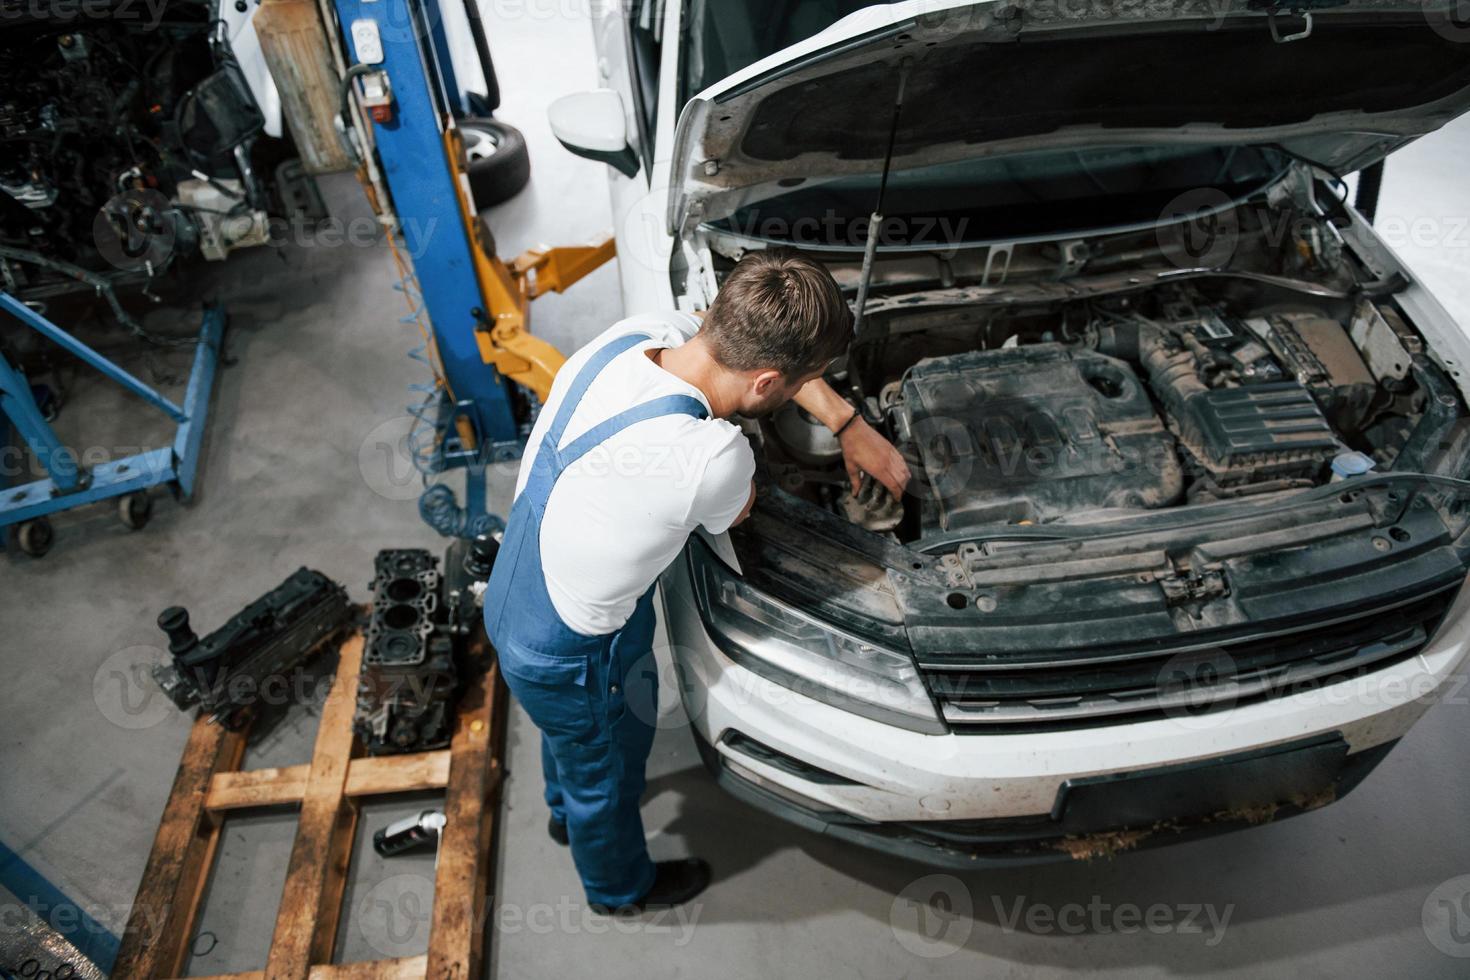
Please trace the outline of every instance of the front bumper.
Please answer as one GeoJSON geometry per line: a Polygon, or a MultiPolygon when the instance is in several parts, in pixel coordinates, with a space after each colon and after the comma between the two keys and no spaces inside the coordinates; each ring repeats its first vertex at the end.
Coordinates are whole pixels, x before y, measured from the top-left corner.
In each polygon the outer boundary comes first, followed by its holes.
{"type": "MultiPolygon", "coordinates": [[[[1325,791],[1267,808],[1256,808],[1233,814],[1218,811],[1135,824],[1123,819],[1104,829],[1090,829],[1087,823],[1071,823],[1063,816],[1048,814],[1032,818],[955,821],[950,820],[867,822],[837,810],[814,808],[727,758],[695,730],[694,738],[704,764],[721,787],[743,801],[804,828],[913,861],[956,869],[1086,859],[1202,838],[1298,815],[1345,796],[1398,744],[1396,740],[1345,757],[1325,791]]],[[[1293,770],[1291,756],[1340,747],[1342,740],[1333,737],[1273,752],[1283,777],[1293,770]]],[[[1214,764],[1187,764],[1168,773],[1210,779],[1220,767],[1236,764],[1230,760],[1216,760],[1214,764]]],[[[1121,805],[1145,808],[1159,801],[1143,791],[1121,805]]]]}
{"type": "Polygon", "coordinates": [[[665,618],[685,707],[707,766],[730,792],[806,827],[932,863],[969,867],[980,861],[1076,857],[1214,833],[1292,815],[1327,803],[1353,789],[1434,702],[1466,655],[1470,634],[1465,594],[1457,599],[1438,635],[1422,653],[1377,672],[1320,688],[1197,716],[1018,735],[919,734],[867,719],[778,686],[732,662],[710,641],[695,605],[687,572],[680,562],[663,579],[665,618]],[[1073,788],[1103,779],[1188,772],[1210,776],[1209,767],[1244,763],[1250,773],[1274,773],[1284,779],[1277,797],[1244,808],[1209,809],[1202,798],[1177,798],[1172,809],[1137,810],[1130,798],[1174,794],[1173,783],[1135,783],[1143,792],[1110,794],[1084,822],[1069,815],[1073,788]],[[1301,766],[1302,752],[1318,755],[1319,767],[1301,766]],[[1325,744],[1336,744],[1336,761],[1322,762],[1325,744]],[[1277,757],[1272,762],[1249,762],[1262,755],[1277,757]]]}

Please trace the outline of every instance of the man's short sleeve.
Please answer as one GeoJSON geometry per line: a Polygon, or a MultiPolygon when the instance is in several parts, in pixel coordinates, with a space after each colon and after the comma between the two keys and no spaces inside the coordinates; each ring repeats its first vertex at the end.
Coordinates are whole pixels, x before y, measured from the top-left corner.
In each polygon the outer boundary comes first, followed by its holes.
{"type": "Polygon", "coordinates": [[[688,515],[690,523],[703,526],[709,532],[719,534],[727,531],[739,516],[748,501],[755,470],[754,456],[748,440],[735,426],[725,423],[720,426],[726,430],[724,439],[713,451],[704,468],[702,477],[696,487],[688,515]]]}

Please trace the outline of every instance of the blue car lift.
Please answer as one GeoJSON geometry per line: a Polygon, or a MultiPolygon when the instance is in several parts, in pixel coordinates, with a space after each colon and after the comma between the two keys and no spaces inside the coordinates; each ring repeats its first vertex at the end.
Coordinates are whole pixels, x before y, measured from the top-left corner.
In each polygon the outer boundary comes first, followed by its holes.
{"type": "MultiPolygon", "coordinates": [[[[429,485],[418,503],[424,520],[445,536],[473,536],[499,527],[485,507],[485,467],[492,462],[519,458],[539,401],[543,403],[564,357],[552,346],[529,333],[529,302],[549,291],[561,292],[615,254],[611,236],[590,245],[533,249],[506,263],[495,255],[493,241],[476,216],[464,171],[465,156],[456,122],[469,104],[455,79],[438,0],[334,0],[343,37],[329,25],[327,34],[340,44],[349,79],[365,86],[358,94],[371,113],[357,113],[352,124],[371,127],[371,142],[391,199],[374,204],[395,214],[412,267],[394,250],[410,312],[402,322],[420,326],[426,343],[412,354],[435,369],[436,384],[419,388],[428,396],[410,409],[417,422],[408,442],[425,480],[457,467],[467,470],[467,502],[460,508],[450,486],[429,485]]],[[[487,66],[487,82],[493,86],[493,70],[487,66]]]]}
{"type": "Polygon", "coordinates": [[[177,426],[173,444],[83,469],[76,452],[63,445],[39,408],[24,375],[0,354],[0,408],[47,472],[48,477],[0,490],[0,530],[18,524],[16,541],[24,552],[37,557],[48,551],[54,536],[46,515],[112,498],[123,498],[120,513],[129,527],[141,527],[149,515],[148,488],[168,483],[183,500],[192,496],[208,404],[225,324],[225,311],[214,305],[206,307],[182,407],[177,405],[13,296],[0,291],[0,309],[166,414],[177,426]]]}

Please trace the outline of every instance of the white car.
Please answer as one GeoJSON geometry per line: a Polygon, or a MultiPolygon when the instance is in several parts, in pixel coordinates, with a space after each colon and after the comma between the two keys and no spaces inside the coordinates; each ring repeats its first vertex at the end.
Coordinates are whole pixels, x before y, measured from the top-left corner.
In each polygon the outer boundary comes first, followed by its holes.
{"type": "Polygon", "coordinates": [[[809,828],[938,864],[1086,857],[1259,823],[1319,807],[1356,786],[1451,683],[1465,655],[1470,456],[1466,334],[1378,239],[1340,180],[1470,108],[1470,30],[1409,0],[1346,0],[1301,16],[1241,1],[1203,7],[1022,2],[636,2],[594,15],[602,89],[563,98],[550,111],[554,132],[571,151],[609,163],[626,311],[707,307],[728,270],[749,250],[791,243],[820,257],[855,301],[853,346],[827,377],[908,455],[917,479],[902,504],[847,486],[836,441],[794,406],[746,426],[762,466],[754,516],[727,536],[698,536],[662,581],[664,610],[687,713],[705,762],[728,791],[809,828]],[[869,277],[862,272],[869,227],[878,231],[869,277]]]}

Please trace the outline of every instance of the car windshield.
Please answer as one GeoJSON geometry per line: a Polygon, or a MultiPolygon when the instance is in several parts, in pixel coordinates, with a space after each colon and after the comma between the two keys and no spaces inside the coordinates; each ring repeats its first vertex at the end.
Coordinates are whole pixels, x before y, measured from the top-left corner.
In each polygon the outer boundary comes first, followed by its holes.
{"type": "Polygon", "coordinates": [[[814,35],[856,10],[880,4],[874,0],[749,0],[735,4],[727,0],[689,0],[685,14],[684,45],[680,56],[681,105],[694,95],[715,82],[765,57],[814,35]]]}
{"type": "MultiPolygon", "coordinates": [[[[972,160],[893,172],[885,196],[880,245],[934,248],[969,242],[1000,241],[1152,224],[1185,194],[1194,194],[1205,204],[1245,197],[1278,179],[1290,161],[1283,152],[1262,146],[1222,147],[1141,146],[1054,150],[972,160]]],[[[792,190],[744,207],[712,227],[744,237],[824,248],[861,248],[866,240],[868,216],[875,204],[880,175],[874,173],[822,181],[789,180],[792,190]]]]}

